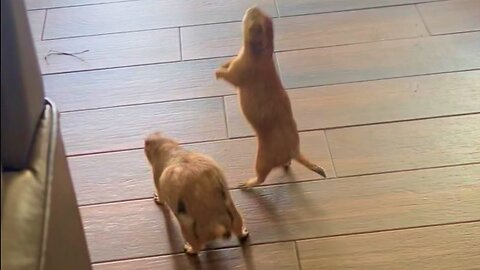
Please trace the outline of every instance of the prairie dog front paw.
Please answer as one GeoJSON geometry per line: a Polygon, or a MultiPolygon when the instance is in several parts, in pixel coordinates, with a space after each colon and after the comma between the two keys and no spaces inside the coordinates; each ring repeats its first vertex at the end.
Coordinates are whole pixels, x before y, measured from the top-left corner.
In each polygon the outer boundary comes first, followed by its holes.
{"type": "Polygon", "coordinates": [[[156,193],[154,193],[153,196],[154,202],[159,205],[164,205],[164,204],[163,200],[162,202],[158,194],[156,193]]]}
{"type": "Polygon", "coordinates": [[[198,253],[198,251],[195,251],[192,246],[188,243],[185,243],[184,248],[185,253],[189,255],[197,255],[198,253]]]}
{"type": "Polygon", "coordinates": [[[254,178],[247,180],[248,181],[242,183],[238,185],[239,188],[243,190],[247,190],[260,184],[257,179],[258,178],[254,178]]]}
{"type": "Polygon", "coordinates": [[[224,71],[221,67],[219,70],[218,68],[215,72],[215,77],[217,80],[220,79],[224,77],[225,69],[224,71]]]}
{"type": "Polygon", "coordinates": [[[245,226],[244,228],[243,226],[241,235],[237,236],[240,242],[242,242],[246,240],[249,236],[249,232],[245,226]]]}

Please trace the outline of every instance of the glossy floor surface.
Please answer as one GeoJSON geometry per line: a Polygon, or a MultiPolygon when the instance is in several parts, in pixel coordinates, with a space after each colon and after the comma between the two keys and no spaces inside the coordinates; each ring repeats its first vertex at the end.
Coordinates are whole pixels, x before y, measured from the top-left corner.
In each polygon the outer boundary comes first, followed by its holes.
{"type": "Polygon", "coordinates": [[[60,107],[63,134],[92,259],[95,270],[130,269],[258,269],[450,269],[478,269],[480,262],[480,0],[241,0],[25,0],[47,94],[60,107]],[[274,17],[276,57],[281,78],[290,96],[299,128],[302,151],[326,169],[328,179],[319,179],[317,175],[295,164],[289,174],[275,170],[263,185],[252,192],[242,192],[234,187],[254,174],[253,166],[256,144],[252,131],[239,110],[235,89],[213,77],[215,68],[237,52],[241,44],[240,25],[244,10],[256,3],[274,17]],[[182,238],[172,214],[164,213],[152,200],[153,180],[142,150],[143,138],[152,131],[160,131],[178,140],[188,148],[211,155],[223,166],[236,204],[243,213],[252,236],[243,248],[234,240],[214,244],[197,258],[189,258],[182,253],[182,238]],[[49,55],[52,50],[76,55],[49,55]]]}

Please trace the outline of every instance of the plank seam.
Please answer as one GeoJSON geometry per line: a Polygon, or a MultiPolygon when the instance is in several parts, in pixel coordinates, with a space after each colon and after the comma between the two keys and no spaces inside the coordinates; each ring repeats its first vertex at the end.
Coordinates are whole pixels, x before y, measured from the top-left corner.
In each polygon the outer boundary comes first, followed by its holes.
{"type": "Polygon", "coordinates": [[[337,172],[335,164],[332,153],[329,142],[327,132],[324,130],[323,129],[325,144],[326,142],[328,152],[332,165],[334,172],[336,178],[337,176],[337,172]]]}
{"type": "Polygon", "coordinates": [[[224,121],[225,126],[226,138],[227,140],[231,138],[230,137],[228,125],[228,118],[226,110],[226,104],[225,97],[222,97],[222,102],[224,121]]]}
{"type": "Polygon", "coordinates": [[[278,5],[278,1],[277,0],[273,0],[274,2],[277,13],[277,17],[279,18],[282,17],[280,13],[280,10],[278,5]]]}
{"type": "Polygon", "coordinates": [[[431,30],[429,28],[427,23],[426,23],[425,19],[422,14],[418,6],[418,4],[415,4],[415,8],[417,12],[418,16],[419,15],[422,22],[424,26],[427,31],[427,33],[431,36],[433,36],[431,30]]]}
{"type": "Polygon", "coordinates": [[[298,270],[302,270],[301,262],[298,248],[297,241],[294,241],[295,254],[296,256],[297,262],[297,266],[298,270]]]}
{"type": "Polygon", "coordinates": [[[182,40],[181,31],[180,27],[178,27],[178,31],[179,43],[180,59],[180,62],[184,61],[183,60],[183,53],[182,40]]]}
{"type": "Polygon", "coordinates": [[[43,22],[41,34],[40,39],[40,41],[43,41],[45,31],[46,23],[47,19],[48,9],[45,9],[44,19],[43,22]]]}

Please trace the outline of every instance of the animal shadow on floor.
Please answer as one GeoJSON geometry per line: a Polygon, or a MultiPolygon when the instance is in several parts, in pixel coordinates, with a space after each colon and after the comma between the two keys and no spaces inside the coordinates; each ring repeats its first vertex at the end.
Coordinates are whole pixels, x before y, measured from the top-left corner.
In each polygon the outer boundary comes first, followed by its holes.
{"type": "MultiPolygon", "coordinates": [[[[238,246],[232,248],[229,240],[226,244],[218,243],[211,243],[207,245],[206,249],[201,251],[198,256],[190,256],[184,253],[176,254],[171,256],[172,267],[176,270],[225,270],[235,268],[238,262],[244,260],[245,265],[247,270],[256,270],[252,261],[252,255],[248,244],[249,240],[247,240],[241,243],[241,251],[238,246]],[[218,249],[226,247],[226,249],[218,249]]],[[[181,240],[175,235],[179,234],[175,227],[173,215],[167,207],[158,205],[164,216],[166,232],[168,236],[168,241],[172,251],[175,252],[183,251],[183,237],[179,236],[181,240]]]]}
{"type": "Polygon", "coordinates": [[[284,202],[281,194],[270,193],[262,188],[252,188],[254,189],[243,190],[241,195],[249,201],[248,207],[252,209],[243,209],[246,226],[250,229],[251,239],[254,239],[255,235],[249,225],[249,217],[258,220],[259,218],[263,221],[261,222],[269,225],[269,229],[272,234],[282,235],[287,236],[291,234],[285,226],[285,222],[284,209],[282,209],[278,202],[284,202]]]}
{"type": "MultiPolygon", "coordinates": [[[[174,218],[168,207],[160,205],[158,205],[159,209],[161,210],[164,217],[166,231],[170,247],[173,252],[183,251],[184,240],[180,233],[175,229],[174,218]],[[179,234],[180,242],[175,235],[179,234]]],[[[189,256],[183,253],[179,253],[181,254],[172,255],[171,260],[173,263],[173,269],[178,270],[185,270],[189,269],[196,270],[203,270],[200,260],[197,256],[189,256]]]]}
{"type": "MultiPolygon", "coordinates": [[[[300,183],[294,181],[295,178],[291,170],[285,172],[285,177],[290,180],[285,183],[262,186],[242,191],[241,198],[235,196],[238,201],[247,201],[250,203],[244,205],[245,216],[247,227],[249,227],[249,219],[254,219],[258,222],[268,224],[268,231],[261,241],[267,242],[280,240],[292,240],[301,237],[307,237],[312,234],[319,234],[323,226],[318,226],[319,221],[324,214],[323,208],[316,199],[312,197],[309,182],[300,183]],[[311,233],[299,230],[298,225],[308,229],[311,233]]],[[[249,228],[253,239],[259,240],[255,236],[255,230],[265,231],[267,225],[262,225],[261,228],[249,228]]]]}
{"type": "Polygon", "coordinates": [[[302,192],[298,182],[295,182],[295,175],[292,169],[291,168],[285,171],[286,179],[290,180],[286,183],[290,183],[292,184],[287,186],[287,190],[289,195],[297,195],[295,198],[297,204],[301,204],[304,209],[308,211],[308,214],[312,215],[315,214],[319,214],[319,209],[315,207],[315,203],[313,202],[302,192]]]}
{"type": "Polygon", "coordinates": [[[246,269],[251,270],[256,270],[256,267],[253,262],[252,257],[254,256],[252,252],[252,247],[249,245],[244,244],[244,245],[241,246],[243,258],[245,262],[246,269]]]}

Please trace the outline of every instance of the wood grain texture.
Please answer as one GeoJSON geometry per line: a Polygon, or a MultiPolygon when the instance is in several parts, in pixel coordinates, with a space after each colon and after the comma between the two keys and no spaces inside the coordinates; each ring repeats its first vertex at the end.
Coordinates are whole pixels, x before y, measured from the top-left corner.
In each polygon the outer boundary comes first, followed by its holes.
{"type": "Polygon", "coordinates": [[[184,27],[180,29],[181,33],[182,47],[182,55],[184,59],[196,59],[220,56],[232,56],[237,54],[242,44],[242,37],[241,22],[233,22],[231,23],[227,23],[207,25],[184,27]]]}
{"type": "Polygon", "coordinates": [[[444,1],[436,3],[429,3],[418,5],[418,7],[429,30],[433,35],[480,30],[480,1],[476,0],[457,0],[455,1],[444,1]]]}
{"type": "Polygon", "coordinates": [[[80,208],[83,223],[86,235],[92,263],[111,260],[135,258],[136,257],[158,255],[171,253],[177,251],[182,251],[184,243],[176,220],[173,214],[166,210],[164,210],[152,200],[125,202],[84,207],[80,208]]]}
{"type": "MultiPolygon", "coordinates": [[[[367,176],[327,181],[316,181],[256,188],[252,192],[232,191],[233,199],[244,216],[251,235],[250,241],[257,244],[269,242],[321,237],[345,234],[456,222],[478,220],[480,216],[480,165],[470,165],[461,167],[436,169],[367,176]]],[[[152,256],[181,251],[183,242],[178,230],[178,225],[171,214],[165,215],[151,199],[146,200],[82,207],[81,211],[93,262],[143,256],[152,256]]],[[[233,239],[212,246],[234,246],[239,244],[233,239]]]]}
{"type": "MultiPolygon", "coordinates": [[[[242,182],[254,176],[254,168],[256,152],[256,138],[243,138],[245,139],[232,140],[220,142],[213,142],[189,145],[188,148],[209,154],[217,160],[224,169],[231,187],[235,187],[242,182]]],[[[331,161],[324,133],[323,131],[314,131],[312,132],[305,132],[300,134],[300,147],[303,153],[314,162],[324,167],[328,177],[335,177],[335,173],[331,161]]],[[[278,168],[272,171],[267,178],[264,184],[267,185],[275,183],[282,183],[296,181],[311,180],[321,178],[318,174],[312,172],[296,162],[292,162],[291,172],[287,173],[282,168],[278,168]]]]}
{"type": "Polygon", "coordinates": [[[78,36],[142,30],[171,27],[234,21],[240,21],[246,9],[255,4],[267,11],[269,14],[276,15],[274,0],[248,0],[244,1],[228,0],[199,1],[183,0],[168,0],[164,1],[148,0],[132,1],[98,5],[85,6],[50,10],[46,22],[45,35],[46,39],[54,38],[78,36]]]}
{"type": "Polygon", "coordinates": [[[336,170],[339,176],[401,170],[476,162],[480,162],[480,114],[472,115],[416,121],[347,128],[327,131],[327,136],[336,170]]]}
{"type": "Polygon", "coordinates": [[[289,50],[339,45],[395,39],[416,37],[429,35],[426,30],[418,13],[413,6],[401,6],[403,7],[384,8],[315,15],[281,18],[275,21],[276,37],[276,47],[280,50],[289,50]]]}
{"type": "Polygon", "coordinates": [[[221,97],[208,99],[144,105],[87,111],[64,113],[61,118],[62,130],[68,155],[117,150],[139,147],[143,147],[143,140],[150,132],[159,131],[182,142],[191,142],[221,139],[226,138],[226,131],[223,107],[221,97]]]}
{"type": "Polygon", "coordinates": [[[225,95],[234,93],[234,90],[230,89],[225,82],[215,80],[213,72],[226,59],[213,59],[211,60],[191,61],[134,67],[51,75],[43,76],[46,94],[55,101],[61,111],[77,110],[146,103],[168,101],[183,99],[198,98],[225,95]]]}
{"type": "MultiPolygon", "coordinates": [[[[290,97],[299,130],[309,130],[394,121],[480,112],[480,71],[471,71],[454,73],[394,79],[298,89],[286,91],[290,97]]],[[[237,96],[229,96],[225,98],[228,131],[230,138],[248,136],[254,134],[240,110],[237,96]]]]}
{"type": "Polygon", "coordinates": [[[329,12],[341,11],[370,8],[391,6],[426,2],[430,2],[433,0],[360,0],[362,1],[354,0],[299,0],[295,1],[287,0],[277,0],[278,7],[280,16],[288,16],[306,14],[329,12]]]}
{"type": "MultiPolygon", "coordinates": [[[[401,38],[422,36],[428,34],[414,6],[399,7],[365,10],[327,14],[321,14],[305,16],[285,17],[274,19],[275,35],[275,50],[280,51],[358,43],[401,38]]],[[[235,22],[234,23],[220,24],[186,27],[181,29],[182,47],[182,54],[185,59],[193,59],[220,56],[236,55],[242,43],[241,23],[235,22]]]]}
{"type": "Polygon", "coordinates": [[[282,78],[287,88],[312,86],[388,78],[475,69],[480,67],[480,32],[453,35],[430,37],[402,40],[387,41],[374,43],[295,51],[277,53],[282,78]]]}
{"type": "Polygon", "coordinates": [[[186,270],[207,269],[203,267],[208,266],[208,269],[217,270],[231,269],[242,270],[260,269],[291,270],[298,270],[298,265],[296,256],[295,247],[293,242],[287,242],[285,243],[280,243],[250,246],[246,246],[242,248],[233,248],[218,250],[211,250],[200,253],[198,258],[192,258],[183,254],[173,255],[109,263],[98,264],[94,265],[94,270],[151,270],[155,269],[170,270],[186,270]]]}
{"type": "Polygon", "coordinates": [[[78,203],[79,205],[99,203],[151,197],[154,191],[153,179],[150,167],[144,153],[143,149],[120,152],[108,153],[75,157],[68,158],[69,167],[72,175],[78,203]]]}
{"type": "Polygon", "coordinates": [[[386,232],[301,241],[297,243],[302,267],[304,269],[370,269],[374,270],[385,269],[393,270],[408,269],[422,269],[427,270],[452,269],[477,269],[480,264],[480,222],[475,223],[451,225],[386,232]]]}
{"type": "Polygon", "coordinates": [[[133,65],[157,63],[180,60],[180,50],[178,29],[164,29],[144,32],[137,32],[85,37],[73,38],[54,40],[48,40],[37,43],[37,53],[41,69],[43,74],[85,70],[117,67],[133,65]],[[76,55],[82,59],[66,55],[50,55],[47,60],[44,59],[51,50],[62,52],[76,52],[89,51],[76,55]]]}
{"type": "MultiPolygon", "coordinates": [[[[96,4],[100,4],[126,1],[124,0],[25,0],[25,2],[27,9],[35,9],[56,8],[74,6],[87,5],[96,4]]],[[[137,0],[126,0],[129,1],[139,1],[137,0]]]]}
{"type": "MultiPolygon", "coordinates": [[[[69,158],[69,164],[77,195],[77,199],[80,205],[98,203],[145,198],[151,197],[154,191],[152,174],[142,149],[129,151],[76,157],[69,158]]],[[[230,188],[234,188],[242,182],[254,176],[254,166],[256,146],[256,142],[254,138],[242,139],[185,145],[185,148],[209,155],[217,161],[224,170],[230,188]]],[[[307,156],[324,167],[329,178],[335,176],[323,131],[300,133],[302,148],[307,156]]],[[[263,185],[317,179],[319,176],[294,162],[288,175],[281,169],[274,170],[263,185]]]]}
{"type": "Polygon", "coordinates": [[[42,34],[44,23],[46,12],[46,10],[36,10],[34,11],[29,11],[28,10],[27,15],[29,22],[30,29],[33,39],[34,42],[40,41],[42,38],[42,34]]]}

